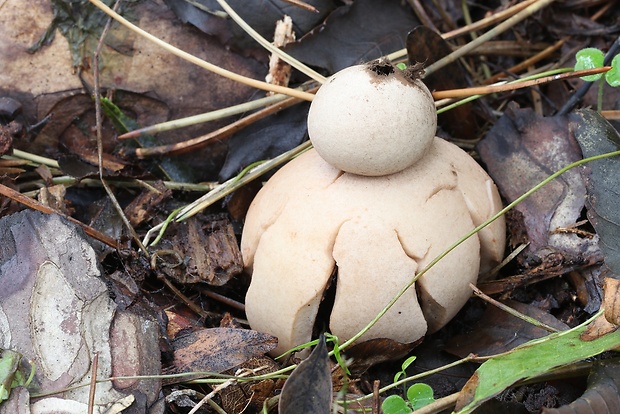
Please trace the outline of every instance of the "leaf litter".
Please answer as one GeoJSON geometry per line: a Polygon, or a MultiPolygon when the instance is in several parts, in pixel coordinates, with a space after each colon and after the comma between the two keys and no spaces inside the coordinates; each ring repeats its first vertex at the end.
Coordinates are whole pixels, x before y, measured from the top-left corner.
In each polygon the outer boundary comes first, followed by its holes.
{"type": "MultiPolygon", "coordinates": [[[[235,328],[218,328],[218,314],[242,321],[241,307],[231,307],[235,300],[242,302],[247,283],[234,256],[235,237],[242,225],[243,207],[222,227],[214,218],[230,212],[227,202],[213,206],[193,224],[174,225],[158,249],[171,251],[181,265],[164,269],[136,255],[113,213],[101,203],[101,191],[86,187],[74,187],[64,199],[65,211],[87,222],[101,222],[100,228],[120,241],[118,253],[103,250],[100,256],[120,308],[131,308],[142,302],[152,305],[162,321],[179,320],[175,315],[187,314],[187,308],[161,287],[163,273],[203,308],[206,319],[195,319],[184,340],[176,342],[177,358],[183,348],[194,347],[184,360],[189,368],[201,358],[230,357],[234,361],[225,366],[202,365],[216,371],[227,369],[268,352],[270,339],[254,350],[249,332],[235,328]],[[224,228],[218,249],[202,242],[224,228]],[[209,296],[192,286],[211,283],[209,296]],[[167,307],[169,319],[156,311],[167,307]]],[[[610,179],[615,176],[600,161],[568,172],[538,192],[510,215],[512,243],[530,243],[524,252],[499,273],[506,283],[495,286],[495,293],[525,303],[535,315],[574,326],[599,308],[603,275],[598,270],[603,259],[616,275],[614,210],[610,179]]],[[[608,149],[597,148],[588,153],[581,136],[590,135],[592,144],[602,141],[596,137],[614,135],[613,127],[587,112],[567,117],[552,116],[554,106],[560,106],[581,81],[575,80],[506,95],[490,96],[443,120],[442,137],[468,140],[462,144],[469,149],[482,135],[487,137],[477,146],[483,163],[499,185],[507,203],[568,163],[608,149]],[[497,110],[505,114],[496,120],[497,110]]],[[[283,2],[253,2],[260,12],[231,2],[232,7],[269,40],[275,19],[284,11],[293,15],[298,42],[287,48],[296,57],[329,73],[342,67],[408,47],[410,60],[432,62],[443,56],[434,49],[445,48],[447,43],[406,35],[421,19],[398,1],[377,7],[374,2],[359,0],[347,5],[324,0],[311,2],[321,13],[305,12],[283,2]],[[432,44],[426,54],[412,58],[419,42],[432,44]]],[[[258,97],[253,91],[224,81],[161,54],[140,39],[115,33],[110,39],[102,75],[115,104],[132,95],[134,99],[118,106],[142,125],[222,107],[258,97]]],[[[12,110],[4,124],[15,120],[27,128],[54,111],[51,124],[29,138],[17,135],[16,147],[56,158],[68,155],[92,165],[93,144],[89,132],[93,121],[83,109],[91,105],[88,90],[74,104],[63,106],[81,83],[67,68],[82,64],[85,83],[92,83],[89,51],[75,59],[57,39],[34,55],[16,54],[13,65],[0,75],[0,92],[24,102],[22,114],[12,110]],[[30,67],[47,68],[43,57],[53,49],[57,56],[67,56],[65,69],[53,69],[58,82],[47,89],[30,67]]],[[[191,182],[230,178],[254,161],[278,155],[305,139],[303,108],[299,106],[269,118],[227,141],[180,159],[196,176],[176,174],[191,182]]],[[[212,13],[199,12],[187,2],[169,0],[167,4],[179,16],[210,35],[209,40],[177,22],[158,32],[163,37],[173,37],[176,44],[258,78],[267,59],[231,22],[218,16],[216,4],[204,2],[212,13]]],[[[581,5],[564,8],[556,5],[531,18],[503,37],[504,42],[526,37],[531,42],[566,41],[560,52],[550,55],[548,63],[569,57],[589,39],[604,48],[612,40],[614,12],[596,23],[581,5]],[[583,23],[578,29],[571,26],[574,20],[583,23]]],[[[160,160],[139,161],[124,157],[111,124],[106,133],[106,162],[122,161],[120,179],[128,181],[135,177],[158,183],[139,192],[117,187],[122,201],[140,232],[161,220],[192,195],[165,189],[169,183],[157,168],[160,160]]],[[[457,334],[468,334],[472,341],[457,352],[481,353],[497,342],[504,351],[518,343],[543,334],[496,312],[492,323],[481,319],[474,302],[449,327],[426,339],[426,343],[442,344],[457,334]],[[508,341],[509,332],[519,332],[516,343],[508,341]],[[492,340],[480,340],[487,330],[492,340]]],[[[485,65],[494,73],[521,62],[520,56],[487,51],[484,59],[473,56],[428,77],[438,90],[481,83],[485,65]],[[445,81],[458,78],[455,86],[446,87],[445,81]]],[[[268,402],[283,384],[275,382],[241,389],[232,403],[223,402],[229,412],[241,412],[250,400],[252,410],[259,411],[264,400],[268,402]]],[[[467,20],[457,2],[444,2],[442,13],[424,3],[430,21],[444,33],[467,20]]],[[[145,16],[139,23],[152,31],[154,19],[163,24],[176,21],[170,9],[131,1],[127,6],[131,16],[145,16]]],[[[3,178],[1,183],[29,192],[39,179],[58,177],[53,165],[49,175],[42,172],[40,178],[14,172],[10,180],[3,178]]],[[[161,135],[156,138],[170,143],[215,129],[226,120],[161,135]]],[[[359,394],[371,395],[370,372],[392,369],[383,362],[348,386],[359,394]]],[[[175,349],[164,328],[159,339],[165,365],[173,367],[175,349]]],[[[606,87],[604,103],[608,109],[617,99],[617,91],[606,87]]],[[[365,349],[356,363],[365,368],[364,360],[373,361],[372,350],[365,349]]],[[[89,174],[72,170],[63,161],[63,173],[84,178],[89,174]]],[[[2,204],[8,213],[15,210],[15,204],[3,197],[2,204]]],[[[19,9],[11,0],[4,5],[6,12],[19,9]]],[[[473,8],[475,18],[481,18],[487,10],[473,8]]],[[[292,82],[298,84],[305,79],[294,71],[292,82]]],[[[16,38],[14,26],[7,26],[8,38],[16,38]]],[[[598,334],[593,341],[603,340],[607,335],[598,334]]],[[[587,95],[585,105],[596,101],[587,95]]],[[[26,28],[16,12],[16,22],[26,28]]],[[[396,355],[409,351],[397,347],[396,355]]]]}

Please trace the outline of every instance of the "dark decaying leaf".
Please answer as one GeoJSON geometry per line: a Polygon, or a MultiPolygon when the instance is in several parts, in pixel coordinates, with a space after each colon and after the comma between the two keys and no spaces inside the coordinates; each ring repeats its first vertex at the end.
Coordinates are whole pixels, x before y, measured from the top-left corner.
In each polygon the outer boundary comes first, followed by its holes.
{"type": "Polygon", "coordinates": [[[375,365],[388,361],[400,359],[404,357],[411,352],[413,348],[420,344],[421,339],[412,343],[403,343],[386,338],[374,338],[360,343],[356,343],[346,351],[347,358],[351,358],[353,361],[349,367],[351,372],[358,375],[364,372],[369,368],[375,365]]]}
{"type": "MultiPolygon", "coordinates": [[[[530,109],[520,109],[512,103],[478,146],[479,153],[488,170],[507,202],[511,202],[561,168],[581,158],[579,147],[569,133],[567,119],[563,117],[541,117],[530,109]]],[[[524,228],[527,238],[530,244],[527,250],[529,257],[539,260],[550,253],[550,249],[572,259],[576,262],[584,261],[598,250],[595,239],[583,238],[571,231],[558,231],[558,229],[571,229],[579,219],[583,208],[586,189],[578,170],[570,170],[545,186],[517,206],[515,210],[522,215],[524,228]]]]}
{"type": "Polygon", "coordinates": [[[530,285],[566,274],[576,290],[578,300],[585,306],[584,310],[589,314],[599,309],[602,296],[601,288],[599,284],[601,277],[601,267],[596,265],[602,262],[602,253],[598,252],[578,260],[564,257],[561,253],[550,253],[540,259],[540,263],[526,269],[521,273],[513,276],[509,276],[494,280],[482,282],[478,286],[484,294],[491,295],[510,291],[520,287],[530,285]]]}
{"type": "MultiPolygon", "coordinates": [[[[240,0],[229,0],[228,3],[251,27],[268,40],[272,40],[276,21],[282,19],[284,15],[291,16],[295,33],[298,38],[304,35],[321,22],[335,7],[333,0],[308,0],[304,1],[317,9],[318,13],[312,12],[291,4],[283,0],[256,0],[252,1],[240,0]]],[[[185,0],[165,0],[165,2],[183,22],[190,23],[205,33],[216,37],[224,44],[228,44],[240,48],[248,47],[253,48],[259,45],[252,39],[231,19],[222,17],[223,11],[215,0],[197,0],[198,7],[185,0]]]]}
{"type": "MultiPolygon", "coordinates": [[[[475,354],[481,356],[493,355],[508,351],[525,342],[548,335],[550,333],[542,328],[533,325],[505,312],[494,306],[489,306],[481,319],[470,333],[453,337],[444,349],[449,352],[460,357],[465,357],[470,354],[475,354]]],[[[504,304],[520,312],[561,331],[568,329],[569,327],[550,314],[534,306],[512,301],[505,301],[504,304]]]]}
{"type": "Polygon", "coordinates": [[[219,180],[224,181],[238,174],[242,169],[256,161],[271,159],[301,144],[306,137],[307,128],[306,123],[309,104],[299,104],[256,122],[233,136],[228,140],[229,150],[224,164],[219,174],[219,180]]]}
{"type": "MultiPolygon", "coordinates": [[[[222,408],[229,414],[249,412],[259,412],[262,408],[264,401],[273,396],[274,390],[282,388],[283,379],[268,378],[258,381],[245,381],[234,384],[220,391],[222,402],[222,408]]],[[[235,375],[238,369],[254,371],[258,375],[263,375],[277,371],[281,367],[274,360],[266,356],[260,356],[251,359],[235,368],[224,372],[224,374],[235,375]]]]}
{"type": "Polygon", "coordinates": [[[11,98],[2,96],[4,97],[0,97],[0,123],[3,124],[9,123],[9,122],[14,120],[22,111],[22,105],[18,100],[11,98]]]}
{"type": "Polygon", "coordinates": [[[309,357],[300,363],[287,380],[280,395],[279,410],[279,414],[326,414],[330,412],[332,396],[332,384],[329,363],[329,358],[324,338],[322,335],[317,345],[309,357]]]}
{"type": "MultiPolygon", "coordinates": [[[[409,64],[421,63],[426,67],[452,52],[452,47],[436,32],[424,26],[419,26],[410,32],[407,37],[407,51],[409,64]]],[[[438,115],[438,123],[440,127],[454,137],[461,139],[474,139],[479,132],[476,117],[473,111],[474,103],[467,103],[438,115]]],[[[470,86],[465,76],[465,72],[457,60],[424,78],[424,82],[431,91],[464,88],[470,86]]]]}
{"type": "Polygon", "coordinates": [[[12,149],[13,143],[13,135],[11,129],[7,126],[0,124],[0,156],[7,154],[12,149]]]}
{"type": "Polygon", "coordinates": [[[406,46],[405,37],[410,30],[419,25],[419,21],[415,17],[408,6],[404,5],[398,0],[386,0],[382,1],[368,0],[356,0],[352,5],[339,7],[331,14],[320,28],[314,30],[295,43],[290,44],[285,47],[285,51],[307,64],[323,68],[332,73],[349,66],[365,62],[396,51],[406,46]]]}
{"type": "Polygon", "coordinates": [[[277,341],[276,337],[245,329],[221,328],[211,328],[194,332],[173,340],[174,358],[168,373],[180,373],[196,371],[201,372],[213,372],[220,373],[232,368],[236,367],[252,358],[263,355],[275,348],[277,341]]]}
{"type": "Polygon", "coordinates": [[[612,361],[604,361],[598,362],[592,371],[588,379],[588,386],[583,395],[572,403],[556,409],[543,409],[541,413],[548,414],[611,414],[620,412],[620,363],[616,360],[612,361]]]}
{"type": "MultiPolygon", "coordinates": [[[[581,168],[588,194],[586,204],[588,217],[600,239],[599,244],[605,256],[605,262],[615,275],[620,275],[620,209],[618,209],[618,201],[620,197],[620,165],[618,157],[614,157],[590,162],[581,168]]],[[[617,150],[620,139],[618,132],[597,112],[589,110],[582,110],[569,115],[570,126],[581,148],[584,158],[617,150]]]]}
{"type": "Polygon", "coordinates": [[[145,189],[137,196],[123,209],[132,226],[137,227],[142,223],[152,218],[152,217],[165,200],[172,196],[172,191],[164,185],[163,181],[157,181],[151,185],[156,190],[150,189],[145,189]]]}

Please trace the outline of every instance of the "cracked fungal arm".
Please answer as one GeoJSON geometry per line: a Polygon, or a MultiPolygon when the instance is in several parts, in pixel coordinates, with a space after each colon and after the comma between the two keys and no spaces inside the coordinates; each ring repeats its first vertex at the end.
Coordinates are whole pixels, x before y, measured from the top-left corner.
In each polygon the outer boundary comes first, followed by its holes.
{"type": "MultiPolygon", "coordinates": [[[[472,219],[474,226],[478,226],[487,220],[503,208],[502,202],[495,184],[481,166],[474,161],[467,153],[451,143],[442,140],[441,146],[458,177],[457,187],[463,195],[472,219]]],[[[502,216],[479,232],[481,261],[480,272],[482,276],[502,261],[506,239],[505,230],[505,220],[502,216]]]]}
{"type": "Polygon", "coordinates": [[[335,181],[343,173],[320,159],[314,151],[308,151],[295,159],[295,163],[288,163],[266,183],[263,188],[254,199],[246,217],[241,242],[241,250],[246,271],[251,274],[253,266],[256,249],[263,234],[268,228],[274,224],[292,197],[296,197],[301,193],[311,194],[315,191],[326,187],[335,181]]]}

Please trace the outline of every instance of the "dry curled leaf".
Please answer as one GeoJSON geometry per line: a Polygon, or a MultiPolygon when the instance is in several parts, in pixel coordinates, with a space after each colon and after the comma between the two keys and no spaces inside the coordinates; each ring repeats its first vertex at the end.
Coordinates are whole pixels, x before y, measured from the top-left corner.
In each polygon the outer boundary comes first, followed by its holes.
{"type": "MultiPolygon", "coordinates": [[[[478,146],[479,153],[488,170],[507,202],[511,202],[538,184],[552,173],[581,158],[579,146],[569,133],[568,124],[566,117],[541,117],[532,110],[527,108],[520,109],[516,104],[510,104],[504,115],[497,122],[478,146]]],[[[546,185],[514,208],[522,214],[524,231],[530,244],[527,250],[528,256],[538,262],[551,252],[558,252],[564,257],[584,261],[597,250],[596,239],[581,238],[577,234],[568,232],[556,232],[557,228],[572,228],[579,219],[583,208],[586,191],[582,178],[577,170],[570,170],[546,185]]]]}

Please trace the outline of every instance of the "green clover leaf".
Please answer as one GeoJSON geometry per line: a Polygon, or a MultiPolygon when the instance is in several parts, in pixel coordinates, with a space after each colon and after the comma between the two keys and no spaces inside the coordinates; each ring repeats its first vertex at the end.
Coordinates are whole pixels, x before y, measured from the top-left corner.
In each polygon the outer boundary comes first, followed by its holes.
{"type": "Polygon", "coordinates": [[[617,87],[620,86],[620,53],[613,58],[611,63],[612,69],[605,73],[605,78],[608,84],[613,87],[617,87]]]}
{"type": "MultiPolygon", "coordinates": [[[[602,51],[596,48],[585,48],[576,53],[576,59],[575,70],[582,70],[598,68],[603,67],[604,61],[604,55],[602,51]]],[[[603,74],[596,74],[581,77],[584,81],[593,82],[601,78],[603,74]]]]}

